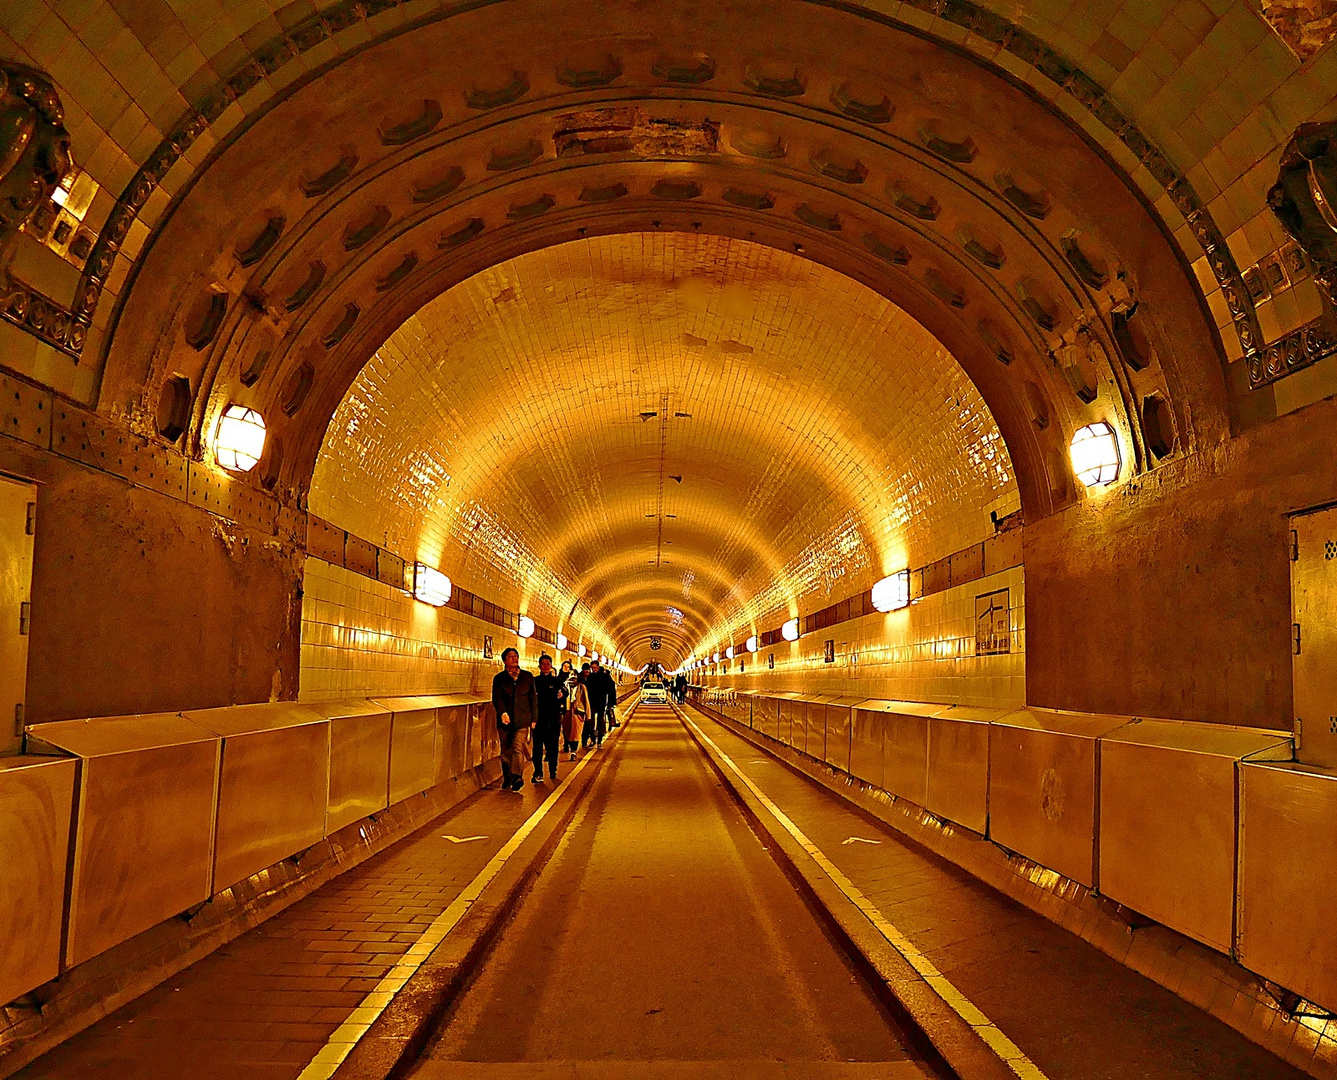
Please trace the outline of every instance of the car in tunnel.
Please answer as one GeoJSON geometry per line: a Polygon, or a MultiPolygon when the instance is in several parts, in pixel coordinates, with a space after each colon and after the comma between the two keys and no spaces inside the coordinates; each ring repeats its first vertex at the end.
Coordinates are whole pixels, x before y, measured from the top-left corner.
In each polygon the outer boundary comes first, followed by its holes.
{"type": "Polygon", "coordinates": [[[642,686],[641,695],[641,702],[649,704],[667,704],[668,699],[665,685],[659,680],[649,680],[642,686]]]}

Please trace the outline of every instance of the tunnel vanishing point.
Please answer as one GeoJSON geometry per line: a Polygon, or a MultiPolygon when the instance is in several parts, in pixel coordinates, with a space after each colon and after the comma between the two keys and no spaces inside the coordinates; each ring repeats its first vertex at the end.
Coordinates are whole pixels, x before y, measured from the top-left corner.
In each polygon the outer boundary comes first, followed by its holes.
{"type": "Polygon", "coordinates": [[[0,17],[0,1077],[961,1077],[1337,1078],[1337,462],[1337,0],[6,0],[0,17]],[[611,672],[609,726],[544,765],[542,709],[519,795],[497,789],[506,727],[492,685],[510,649],[536,674],[541,654],[611,672]]]}

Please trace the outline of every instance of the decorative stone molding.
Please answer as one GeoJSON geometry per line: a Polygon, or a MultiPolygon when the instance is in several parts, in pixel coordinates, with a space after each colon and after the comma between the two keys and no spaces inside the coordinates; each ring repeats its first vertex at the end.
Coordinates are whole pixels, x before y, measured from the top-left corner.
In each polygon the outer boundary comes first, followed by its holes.
{"type": "MultiPolygon", "coordinates": [[[[434,12],[376,29],[365,23],[402,3],[398,0],[338,0],[257,47],[224,79],[201,94],[124,190],[109,216],[87,262],[76,293],[74,318],[84,323],[91,322],[115,258],[137,215],[180,157],[223,112],[256,85],[308,51],[361,24],[372,42],[385,40],[430,21],[451,17],[452,11],[434,12]]],[[[1224,237],[1199,194],[1152,141],[1115,105],[1102,85],[1057,53],[1041,38],[972,0],[908,0],[906,5],[961,29],[1031,66],[1073,98],[1119,140],[1170,197],[1210,261],[1213,275],[1224,291],[1245,355],[1257,352],[1261,338],[1253,302],[1224,237]]],[[[860,15],[920,36],[938,40],[944,35],[922,25],[919,20],[901,20],[860,10],[860,15]]],[[[299,80],[285,83],[285,91],[274,96],[276,102],[300,84],[299,80]]]]}
{"type": "Polygon", "coordinates": [[[1283,152],[1278,179],[1268,194],[1268,204],[1307,258],[1324,307],[1322,316],[1266,348],[1251,352],[1249,359],[1250,386],[1261,386],[1337,352],[1337,122],[1304,124],[1297,129],[1283,152]]]}
{"type": "Polygon", "coordinates": [[[44,74],[26,66],[0,59],[0,266],[5,263],[14,236],[40,205],[51,197],[70,167],[70,137],[63,124],[63,110],[53,85],[44,74]]]}

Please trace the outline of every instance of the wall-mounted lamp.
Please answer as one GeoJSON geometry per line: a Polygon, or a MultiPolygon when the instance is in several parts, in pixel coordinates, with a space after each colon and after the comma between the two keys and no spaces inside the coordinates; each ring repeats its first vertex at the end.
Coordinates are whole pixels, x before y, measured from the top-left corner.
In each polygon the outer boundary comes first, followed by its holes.
{"type": "Polygon", "coordinates": [[[1120,456],[1116,435],[1108,423],[1097,422],[1085,426],[1077,430],[1070,445],[1071,462],[1076,476],[1087,487],[1108,484],[1117,479],[1120,469],[1120,456]]]}
{"type": "Polygon", "coordinates": [[[600,661],[600,655],[597,651],[593,651],[591,655],[591,659],[594,663],[600,661]]]}
{"type": "Polygon", "coordinates": [[[532,637],[535,631],[535,625],[534,621],[531,617],[523,615],[519,617],[518,626],[518,635],[523,638],[528,638],[532,637]]]}
{"type": "Polygon", "coordinates": [[[733,646],[726,647],[725,654],[726,658],[731,660],[734,658],[735,652],[733,646]]]}
{"type": "Polygon", "coordinates": [[[800,635],[798,618],[792,618],[784,623],[782,627],[782,637],[787,641],[796,641],[800,635]]]}
{"type": "Polygon", "coordinates": [[[557,633],[556,638],[555,645],[558,650],[566,650],[569,643],[567,637],[561,633],[557,633]]]}
{"type": "Polygon", "coordinates": [[[910,603],[910,577],[908,569],[881,579],[872,587],[872,602],[875,609],[880,612],[888,612],[906,608],[910,603]]]}
{"type": "Polygon", "coordinates": [[[712,656],[712,663],[717,663],[721,660],[721,655],[719,652],[715,652],[712,656]]]}
{"type": "Polygon", "coordinates": [[[582,644],[578,646],[578,655],[582,658],[586,656],[587,652],[587,648],[582,644]]]}
{"type": "Polygon", "coordinates": [[[421,563],[415,563],[413,567],[413,595],[415,599],[435,607],[443,606],[449,602],[453,585],[448,577],[434,568],[421,563]]]}
{"type": "Polygon", "coordinates": [[[758,639],[755,635],[749,637],[744,646],[749,653],[756,653],[758,646],[758,639]]]}
{"type": "Polygon", "coordinates": [[[215,457],[219,466],[232,471],[247,472],[253,469],[263,455],[266,433],[264,420],[258,412],[242,405],[232,404],[227,407],[219,421],[215,443],[215,457]]]}

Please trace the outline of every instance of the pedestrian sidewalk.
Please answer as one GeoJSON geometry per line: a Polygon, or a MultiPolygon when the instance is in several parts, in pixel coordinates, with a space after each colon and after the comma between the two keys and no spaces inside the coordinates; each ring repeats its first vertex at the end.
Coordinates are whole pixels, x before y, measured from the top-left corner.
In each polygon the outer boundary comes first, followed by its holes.
{"type": "Polygon", "coordinates": [[[1250,1042],[1233,1029],[930,852],[860,811],[705,713],[691,707],[686,712],[734,763],[936,967],[1052,1080],[1223,1080],[1302,1080],[1307,1075],[1250,1042]]]}

